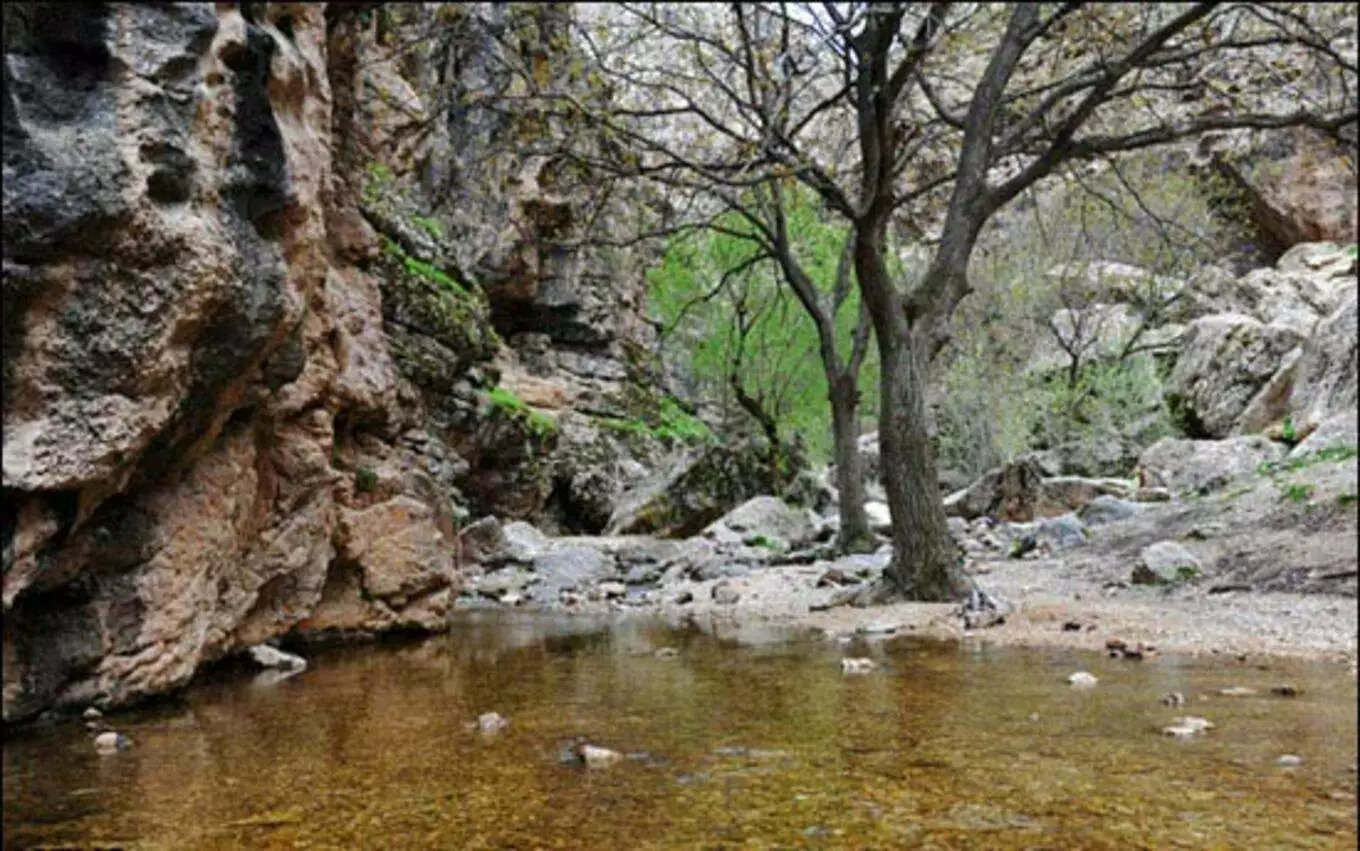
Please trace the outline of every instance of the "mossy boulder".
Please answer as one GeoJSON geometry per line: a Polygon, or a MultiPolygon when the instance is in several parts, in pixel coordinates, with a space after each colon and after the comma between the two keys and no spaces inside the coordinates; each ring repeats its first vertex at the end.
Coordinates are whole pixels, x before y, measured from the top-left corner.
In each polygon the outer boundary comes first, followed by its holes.
{"type": "Polygon", "coordinates": [[[761,439],[749,438],[725,444],[710,444],[683,454],[659,473],[644,480],[621,495],[605,534],[651,534],[660,537],[685,537],[694,535],[738,505],[768,492],[770,480],[767,448],[761,439]]]}

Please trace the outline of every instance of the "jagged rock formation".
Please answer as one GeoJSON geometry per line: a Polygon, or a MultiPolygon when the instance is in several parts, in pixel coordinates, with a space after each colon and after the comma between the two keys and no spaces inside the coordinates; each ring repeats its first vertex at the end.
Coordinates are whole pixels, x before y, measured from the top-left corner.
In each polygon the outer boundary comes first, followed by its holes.
{"type": "MultiPolygon", "coordinates": [[[[469,513],[541,518],[560,486],[558,516],[565,521],[580,490],[607,504],[623,484],[590,484],[577,454],[553,451],[599,442],[601,415],[639,418],[659,408],[649,381],[637,262],[628,256],[537,255],[543,232],[573,212],[570,198],[549,188],[543,162],[469,166],[498,137],[475,115],[437,112],[417,96],[433,74],[456,74],[460,92],[493,86],[488,41],[457,62],[408,61],[386,49],[386,29],[412,24],[369,4],[105,5],[16,4],[4,11],[4,435],[3,482],[4,718],[23,719],[53,705],[117,705],[185,684],[202,664],[268,639],[440,627],[463,576],[456,527],[469,513]],[[425,192],[447,187],[465,215],[437,218],[425,192]],[[569,432],[553,418],[573,408],[588,427],[569,432]]],[[[559,7],[507,21],[534,46],[559,7]]],[[[404,7],[404,14],[503,15],[504,7],[404,7]]],[[[636,466],[661,453],[663,441],[645,429],[633,440],[636,466]]],[[[595,504],[593,524],[602,525],[609,512],[595,504]]]]}

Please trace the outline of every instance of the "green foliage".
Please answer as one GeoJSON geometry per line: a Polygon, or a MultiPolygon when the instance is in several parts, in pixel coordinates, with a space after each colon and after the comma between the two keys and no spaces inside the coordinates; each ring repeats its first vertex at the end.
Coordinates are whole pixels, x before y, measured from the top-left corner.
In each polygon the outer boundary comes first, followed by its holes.
{"type": "Polygon", "coordinates": [[[1186,564],[1176,566],[1176,580],[1179,582],[1186,582],[1194,580],[1199,575],[1199,571],[1195,566],[1186,564]]]}
{"type": "Polygon", "coordinates": [[[1314,490],[1313,486],[1305,483],[1286,483],[1281,488],[1281,498],[1299,504],[1306,503],[1313,496],[1314,490]]]}
{"type": "Polygon", "coordinates": [[[1324,463],[1333,463],[1355,459],[1360,452],[1360,447],[1350,444],[1335,444],[1297,458],[1281,461],[1265,461],[1258,465],[1257,470],[1258,475],[1273,477],[1281,473],[1297,471],[1324,463]]]}
{"type": "Polygon", "coordinates": [[[434,265],[410,256],[400,245],[390,238],[382,236],[382,246],[385,253],[398,260],[409,274],[432,282],[447,290],[459,295],[466,296],[470,295],[467,289],[434,265]]]}
{"type": "Polygon", "coordinates": [[[370,468],[363,467],[357,470],[355,474],[355,489],[357,493],[363,494],[370,493],[376,490],[378,482],[378,477],[375,471],[370,468]]]}
{"type": "Polygon", "coordinates": [[[497,385],[486,393],[492,407],[500,410],[512,417],[522,419],[533,437],[541,440],[555,433],[557,429],[556,421],[551,417],[533,409],[509,389],[497,385]]]}
{"type": "Polygon", "coordinates": [[[1353,492],[1344,492],[1337,495],[1337,503],[1339,507],[1344,508],[1355,505],[1357,501],[1357,493],[1352,491],[1353,492]]]}
{"type": "Polygon", "coordinates": [[[757,534],[743,541],[750,546],[762,548],[772,551],[777,551],[781,549],[780,543],[762,534],[757,534]]]}
{"type": "Polygon", "coordinates": [[[363,200],[369,203],[376,202],[394,183],[394,176],[388,167],[382,163],[376,162],[370,164],[367,169],[368,178],[363,189],[363,200]]]}
{"type": "MultiPolygon", "coordinates": [[[[1298,504],[1308,504],[1315,492],[1314,486],[1306,483],[1288,481],[1283,478],[1285,474],[1302,470],[1325,463],[1336,463],[1356,458],[1360,450],[1356,445],[1336,444],[1298,458],[1263,462],[1257,468],[1257,474],[1271,478],[1281,500],[1285,500],[1298,504]]],[[[1347,504],[1339,498],[1338,503],[1343,506],[1347,504]]]]}
{"type": "Polygon", "coordinates": [[[411,222],[436,239],[443,239],[445,234],[442,223],[436,218],[416,215],[411,217],[411,222]]]}
{"type": "Polygon", "coordinates": [[[1108,440],[1111,433],[1136,431],[1144,444],[1174,430],[1162,401],[1160,368],[1149,354],[1137,354],[1122,363],[1107,354],[1117,346],[1095,346],[1085,354],[1074,385],[1064,372],[1046,375],[1035,367],[1036,356],[1055,342],[1047,322],[1060,308],[1125,302],[1138,309],[1169,299],[1169,281],[1188,278],[1202,266],[1221,258],[1230,235],[1208,190],[1180,169],[1167,168],[1159,153],[1125,159],[1119,172],[1081,178],[1091,192],[1075,185],[1020,200],[994,219],[983,233],[968,274],[975,291],[954,314],[952,341],[936,364],[938,447],[941,466],[974,476],[1026,451],[1068,442],[1108,440]],[[1113,261],[1134,266],[1156,275],[1132,292],[1117,280],[1084,274],[1092,263],[1113,261]],[[1048,273],[1060,264],[1071,273],[1060,277],[1048,273]],[[1120,176],[1138,190],[1137,198],[1119,181],[1120,176]]]}
{"type": "Polygon", "coordinates": [[[1291,416],[1286,416],[1282,428],[1281,434],[1283,441],[1292,444],[1297,443],[1297,432],[1293,423],[1291,416]]]}
{"type": "MultiPolygon", "coordinates": [[[[758,250],[751,240],[729,233],[706,232],[675,237],[667,244],[662,264],[649,272],[649,299],[664,330],[664,346],[684,362],[700,397],[716,402],[724,422],[738,422],[745,418],[729,383],[738,344],[736,315],[743,299],[751,322],[738,377],[751,395],[759,397],[785,433],[802,435],[812,462],[826,462],[832,455],[831,417],[825,373],[819,357],[814,323],[786,286],[777,267],[770,260],[751,264],[743,273],[733,275],[724,291],[714,292],[724,274],[747,264],[758,250]]],[[[846,236],[846,225],[821,210],[808,194],[794,190],[788,196],[788,225],[797,258],[829,303],[846,236]]],[[[877,354],[871,341],[859,378],[862,417],[871,419],[877,410],[878,386],[877,354]]],[[[854,286],[835,317],[838,345],[844,359],[848,354],[861,302],[854,286]]],[[[723,219],[719,224],[739,234],[746,225],[734,216],[723,219]]]]}
{"type": "Polygon", "coordinates": [[[669,445],[684,443],[710,442],[715,438],[709,427],[700,420],[684,411],[673,397],[665,396],[659,403],[655,412],[646,417],[614,417],[602,416],[597,419],[603,427],[620,433],[641,435],[653,438],[669,445]]]}

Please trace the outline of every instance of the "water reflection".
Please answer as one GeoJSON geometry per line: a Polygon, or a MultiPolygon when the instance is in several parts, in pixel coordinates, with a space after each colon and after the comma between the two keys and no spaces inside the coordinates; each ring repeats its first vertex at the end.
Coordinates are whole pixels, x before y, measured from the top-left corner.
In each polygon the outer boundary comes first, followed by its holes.
{"type": "Polygon", "coordinates": [[[208,678],[174,703],[113,719],[136,746],[113,757],[98,757],[78,721],[12,738],[3,752],[5,847],[120,842],[167,848],[552,848],[822,847],[826,848],[973,847],[1333,847],[1355,843],[1356,683],[1334,667],[1295,666],[1261,672],[1175,658],[1132,663],[1075,653],[1044,653],[902,639],[834,643],[766,628],[682,627],[641,620],[617,622],[469,612],[449,635],[410,645],[318,650],[304,674],[267,684],[228,674],[208,678]],[[559,745],[577,734],[637,757],[603,772],[558,765],[559,745]],[[1174,714],[1206,714],[1219,725],[1211,734],[1186,743],[1157,734],[1174,714]],[[1297,699],[1197,697],[1234,684],[1266,690],[1285,680],[1303,689],[1297,699]],[[881,664],[878,674],[842,676],[839,656],[874,656],[881,664]],[[510,727],[490,738],[468,728],[479,713],[505,714],[510,727]],[[1063,679],[1080,668],[1100,677],[1097,689],[1071,690],[1063,679]],[[1192,696],[1184,710],[1161,707],[1156,698],[1173,689],[1192,696]],[[1304,757],[1301,768],[1282,770],[1273,761],[1284,751],[1304,757]]]}

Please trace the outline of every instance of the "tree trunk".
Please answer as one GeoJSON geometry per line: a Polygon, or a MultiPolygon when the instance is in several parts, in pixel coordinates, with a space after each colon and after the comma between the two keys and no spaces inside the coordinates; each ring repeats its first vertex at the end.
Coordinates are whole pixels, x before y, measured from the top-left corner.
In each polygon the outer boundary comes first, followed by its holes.
{"type": "Polygon", "coordinates": [[[865,511],[865,492],[863,474],[863,462],[858,448],[859,428],[859,394],[853,377],[846,376],[833,380],[829,397],[832,409],[833,439],[839,497],[840,528],[837,541],[839,550],[845,553],[864,553],[873,551],[875,544],[865,511]]]}
{"type": "Polygon", "coordinates": [[[926,425],[925,400],[930,348],[929,334],[916,328],[902,335],[878,335],[881,364],[881,388],[879,437],[884,483],[893,520],[892,529],[893,558],[885,573],[886,585],[877,596],[882,600],[898,596],[917,601],[948,601],[960,598],[967,588],[956,561],[957,549],[950,533],[939,490],[935,461],[926,425]]]}

